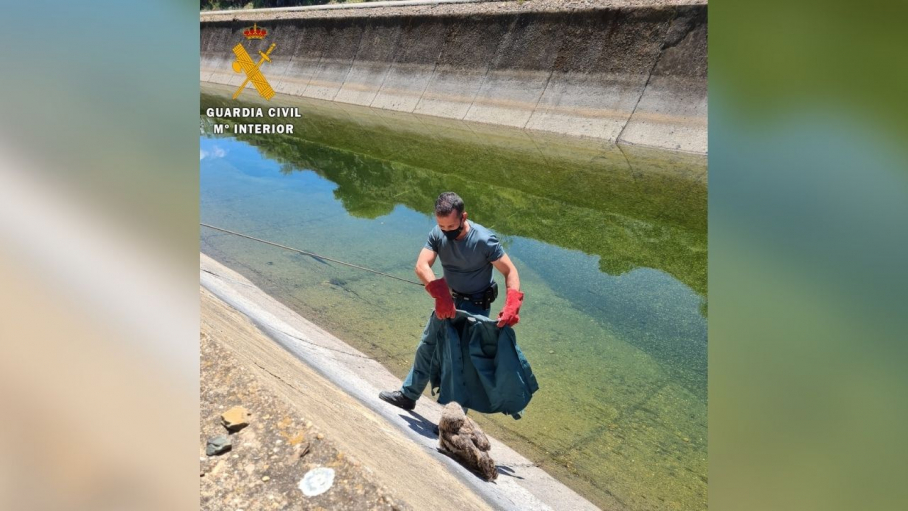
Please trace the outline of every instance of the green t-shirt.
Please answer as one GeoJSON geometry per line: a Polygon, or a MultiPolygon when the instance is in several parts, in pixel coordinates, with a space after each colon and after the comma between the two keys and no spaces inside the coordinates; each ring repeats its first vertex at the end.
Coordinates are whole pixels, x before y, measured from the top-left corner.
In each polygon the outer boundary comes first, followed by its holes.
{"type": "Polygon", "coordinates": [[[499,259],[505,254],[496,234],[490,230],[474,222],[468,220],[470,229],[463,240],[449,241],[437,225],[430,232],[425,247],[437,253],[442,265],[444,276],[449,287],[460,294],[475,294],[487,289],[492,283],[492,262],[499,259]]]}

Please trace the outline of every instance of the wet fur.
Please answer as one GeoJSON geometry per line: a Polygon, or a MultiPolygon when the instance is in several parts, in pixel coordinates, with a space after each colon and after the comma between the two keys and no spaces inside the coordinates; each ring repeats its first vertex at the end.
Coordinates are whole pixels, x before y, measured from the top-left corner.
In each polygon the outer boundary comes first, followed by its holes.
{"type": "Polygon", "coordinates": [[[465,415],[461,406],[454,401],[445,405],[439,425],[439,437],[438,450],[449,453],[453,457],[481,474],[486,480],[491,481],[497,479],[498,473],[494,461],[488,453],[491,447],[488,439],[476,423],[469,417],[465,415]]]}

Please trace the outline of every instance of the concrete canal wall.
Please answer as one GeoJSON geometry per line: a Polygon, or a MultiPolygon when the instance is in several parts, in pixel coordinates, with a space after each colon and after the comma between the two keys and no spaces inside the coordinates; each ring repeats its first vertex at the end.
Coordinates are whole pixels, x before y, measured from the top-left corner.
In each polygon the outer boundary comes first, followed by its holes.
{"type": "Polygon", "coordinates": [[[270,63],[263,63],[262,70],[276,92],[385,109],[566,134],[695,153],[707,153],[707,6],[705,1],[639,0],[531,0],[523,2],[482,2],[382,7],[240,11],[201,14],[201,81],[239,86],[246,77],[232,71],[233,46],[241,41],[254,58],[275,43],[270,63]],[[241,32],[255,23],[269,31],[264,40],[246,40],[241,32]]]}

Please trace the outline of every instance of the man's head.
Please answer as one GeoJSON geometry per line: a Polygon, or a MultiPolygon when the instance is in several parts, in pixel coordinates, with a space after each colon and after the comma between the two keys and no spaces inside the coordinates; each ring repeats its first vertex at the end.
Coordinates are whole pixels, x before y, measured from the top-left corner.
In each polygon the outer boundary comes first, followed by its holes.
{"type": "Polygon", "coordinates": [[[463,231],[465,222],[467,215],[464,210],[464,204],[462,199],[454,192],[445,192],[438,196],[435,205],[435,213],[437,222],[444,235],[449,239],[456,239],[463,231]]]}

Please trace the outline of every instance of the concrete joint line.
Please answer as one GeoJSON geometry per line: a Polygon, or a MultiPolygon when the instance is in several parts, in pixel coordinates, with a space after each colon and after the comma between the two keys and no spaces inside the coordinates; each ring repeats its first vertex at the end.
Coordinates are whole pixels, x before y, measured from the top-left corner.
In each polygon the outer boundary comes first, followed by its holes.
{"type": "Polygon", "coordinates": [[[254,360],[252,360],[252,363],[263,371],[267,373],[289,387],[295,390],[300,391],[297,387],[271,371],[254,360]]]}
{"type": "MultiPolygon", "coordinates": [[[[464,115],[459,120],[463,121],[471,110],[482,87],[485,82],[491,68],[495,60],[494,56],[486,66],[485,71],[480,79],[479,84],[472,96],[470,100],[470,104],[465,111],[464,115]]],[[[507,32],[503,34],[496,49],[495,58],[498,55],[502,42],[513,27],[514,23],[513,21],[507,32]]]]}
{"type": "Polygon", "coordinates": [[[343,88],[347,80],[355,65],[358,56],[362,47],[362,43],[365,32],[369,25],[367,24],[362,26],[360,33],[360,38],[358,43],[356,52],[354,55],[347,72],[339,87],[335,93],[332,97],[330,101],[335,101],[335,99],[339,93],[343,88]]]}
{"type": "Polygon", "coordinates": [[[484,84],[492,69],[498,62],[502,51],[502,47],[509,41],[513,33],[519,17],[519,14],[514,16],[506,32],[502,36],[496,49],[495,54],[491,60],[474,94],[470,105],[467,109],[464,115],[460,120],[464,120],[468,117],[474,106],[477,98],[484,84]]]}
{"type": "Polygon", "coordinates": [[[665,39],[670,31],[672,25],[678,16],[677,11],[666,29],[666,33],[663,37],[663,42],[660,48],[659,53],[653,63],[648,73],[647,78],[643,86],[631,112],[615,139],[615,143],[618,144],[627,126],[633,117],[648,86],[652,77],[653,72],[661,59],[666,47],[666,43],[665,39]]]}
{"type": "Polygon", "coordinates": [[[446,43],[453,32],[456,32],[456,25],[452,24],[445,36],[440,46],[439,52],[436,56],[432,72],[430,74],[425,86],[412,110],[409,113],[415,112],[421,102],[426,91],[434,78],[441,55],[443,54],[446,47],[446,43]]]}
{"type": "MultiPolygon", "coordinates": [[[[555,62],[557,62],[557,57],[562,45],[564,44],[564,40],[562,38],[555,52],[556,56],[555,59],[550,67],[550,71],[545,84],[541,93],[530,113],[530,115],[522,128],[526,130],[526,127],[532,119],[535,114],[542,97],[544,96],[555,70],[555,62]]],[[[568,19],[569,24],[573,20],[575,15],[573,13],[568,19]]]]}
{"type": "Polygon", "coordinates": [[[655,60],[647,76],[647,79],[644,85],[641,89],[640,93],[631,112],[615,139],[615,143],[618,144],[627,126],[631,121],[650,82],[653,72],[661,59],[664,50],[660,48],[660,52],[655,60]]]}
{"type": "Polygon", "coordinates": [[[390,56],[389,63],[376,92],[368,106],[371,107],[375,100],[381,92],[387,77],[390,73],[391,69],[394,65],[402,36],[412,21],[413,17],[408,17],[406,23],[398,32],[397,38],[395,41],[392,53],[390,56]]]}
{"type": "Polygon", "coordinates": [[[315,77],[318,73],[320,64],[324,55],[325,49],[323,46],[320,52],[319,58],[314,69],[300,95],[306,97],[313,97],[306,94],[310,84],[315,77]]]}
{"type": "MultiPolygon", "coordinates": [[[[617,143],[619,136],[620,138],[620,132],[619,135],[616,139],[614,144],[618,149],[622,155],[628,167],[628,170],[633,177],[633,167],[630,162],[626,154],[620,144],[617,143]]],[[[636,180],[636,176],[634,179],[636,180]]]]}
{"type": "Polygon", "coordinates": [[[286,67],[284,73],[279,79],[276,85],[280,87],[284,84],[285,78],[287,78],[288,73],[292,68],[293,60],[296,55],[296,51],[298,48],[298,46],[295,46],[290,54],[290,58],[286,67]]]}
{"type": "Polygon", "coordinates": [[[541,99],[544,95],[550,82],[552,76],[555,70],[553,66],[548,75],[547,79],[542,91],[533,107],[530,111],[530,114],[527,120],[523,125],[522,129],[526,129],[526,127],[535,114],[541,99]]]}

